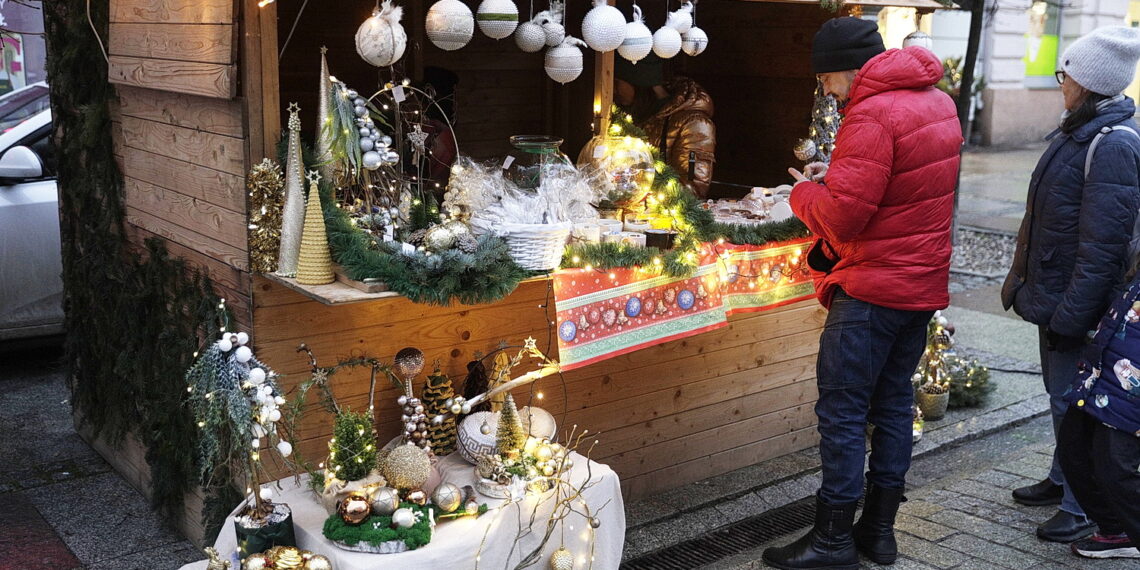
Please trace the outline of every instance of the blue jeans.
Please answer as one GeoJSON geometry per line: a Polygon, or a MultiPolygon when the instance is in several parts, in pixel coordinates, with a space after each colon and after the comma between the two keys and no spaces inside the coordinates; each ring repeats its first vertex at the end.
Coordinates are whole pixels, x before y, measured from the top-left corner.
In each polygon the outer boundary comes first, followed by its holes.
{"type": "Polygon", "coordinates": [[[840,290],[834,296],[821,338],[817,366],[819,398],[815,408],[819,421],[822,480],[819,496],[825,503],[837,505],[855,502],[862,496],[864,485],[863,467],[866,456],[866,425],[874,424],[867,481],[882,488],[903,489],[911,458],[914,391],[912,378],[925,346],[927,324],[933,315],[933,311],[907,311],[888,308],[857,300],[840,290]]]}
{"type": "MultiPolygon", "coordinates": [[[[1046,348],[1047,326],[1039,326],[1039,344],[1043,378],[1046,390],[1049,395],[1055,442],[1059,441],[1062,421],[1066,414],[1068,405],[1063,396],[1072,384],[1076,375],[1082,349],[1078,348],[1067,351],[1050,350],[1046,348]]],[[[1048,477],[1053,483],[1063,486],[1064,493],[1059,509],[1083,517],[1085,514],[1065,480],[1057,447],[1055,445],[1052,464],[1048,477]]]]}

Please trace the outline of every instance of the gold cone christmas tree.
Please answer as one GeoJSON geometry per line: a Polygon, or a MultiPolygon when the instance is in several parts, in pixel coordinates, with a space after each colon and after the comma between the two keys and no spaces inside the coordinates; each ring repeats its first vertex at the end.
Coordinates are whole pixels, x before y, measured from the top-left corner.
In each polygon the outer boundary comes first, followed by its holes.
{"type": "Polygon", "coordinates": [[[330,283],[335,280],[325,227],[318,186],[320,175],[315,171],[310,171],[308,178],[310,182],[309,196],[305,212],[304,226],[297,266],[297,282],[304,285],[318,285],[330,283]]]}
{"type": "MultiPolygon", "coordinates": [[[[455,397],[455,393],[450,378],[436,370],[433,374],[428,376],[423,392],[423,404],[429,417],[445,414],[449,411],[446,401],[455,397]]],[[[429,428],[429,438],[433,453],[438,456],[447,455],[456,450],[457,434],[456,421],[454,415],[448,415],[444,421],[438,424],[433,423],[429,428]]]]}

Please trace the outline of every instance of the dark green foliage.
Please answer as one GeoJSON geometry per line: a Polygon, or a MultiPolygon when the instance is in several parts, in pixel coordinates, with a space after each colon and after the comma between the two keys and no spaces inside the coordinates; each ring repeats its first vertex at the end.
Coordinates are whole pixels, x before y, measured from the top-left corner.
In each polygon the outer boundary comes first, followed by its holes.
{"type": "Polygon", "coordinates": [[[366,413],[359,413],[345,410],[338,413],[334,421],[333,438],[329,445],[330,449],[329,466],[337,478],[346,481],[355,481],[366,477],[376,466],[377,453],[375,433],[373,429],[371,416],[366,413]]]}
{"type": "MultiPolygon", "coordinates": [[[[107,81],[107,64],[88,22],[86,0],[64,0],[43,3],[58,172],[68,357],[73,404],[92,433],[117,444],[130,432],[147,448],[146,459],[151,471],[153,506],[168,516],[181,512],[183,496],[195,480],[196,429],[184,402],[183,374],[198,346],[198,323],[218,321],[218,302],[207,279],[188,271],[182,262],[170,259],[160,241],[148,242],[143,257],[130,250],[124,238],[122,184],[113,156],[109,107],[115,93],[107,81]]],[[[107,38],[108,2],[90,2],[90,15],[102,38],[107,38]]]]}
{"type": "Polygon", "coordinates": [[[522,279],[528,278],[532,274],[518,266],[509,255],[506,243],[500,237],[484,236],[479,239],[477,251],[469,254],[455,249],[431,255],[418,251],[411,254],[403,254],[398,250],[399,242],[382,242],[355,227],[344,210],[337,208],[322,189],[322,204],[324,208],[328,239],[334,260],[343,266],[351,279],[380,278],[392,290],[406,296],[414,302],[447,305],[454,299],[466,304],[475,304],[493,302],[511,293],[522,279]]]}
{"type": "Polygon", "coordinates": [[[401,508],[408,508],[423,514],[423,517],[412,526],[407,528],[390,528],[392,521],[390,516],[373,515],[358,525],[348,525],[335,513],[324,522],[323,533],[326,538],[352,546],[362,542],[375,545],[394,540],[403,540],[409,549],[416,549],[429,543],[432,535],[427,509],[411,503],[401,503],[401,508]]]}
{"type": "Polygon", "coordinates": [[[954,354],[945,354],[944,361],[949,375],[950,389],[949,407],[953,408],[962,407],[973,407],[982,405],[990,393],[995,389],[995,385],[990,382],[990,373],[987,367],[979,363],[976,358],[968,358],[954,354]]]}

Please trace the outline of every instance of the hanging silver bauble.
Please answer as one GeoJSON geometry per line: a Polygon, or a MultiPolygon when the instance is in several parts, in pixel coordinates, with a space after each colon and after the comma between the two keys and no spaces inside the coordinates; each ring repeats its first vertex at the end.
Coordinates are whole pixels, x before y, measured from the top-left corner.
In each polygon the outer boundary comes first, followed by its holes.
{"type": "Polygon", "coordinates": [[[362,159],[362,163],[363,167],[369,170],[374,170],[380,167],[383,161],[383,157],[376,151],[368,151],[363,154],[362,159]]]}
{"type": "Polygon", "coordinates": [[[359,143],[361,151],[364,152],[373,151],[375,144],[373,140],[369,138],[365,137],[360,139],[359,143]]]}

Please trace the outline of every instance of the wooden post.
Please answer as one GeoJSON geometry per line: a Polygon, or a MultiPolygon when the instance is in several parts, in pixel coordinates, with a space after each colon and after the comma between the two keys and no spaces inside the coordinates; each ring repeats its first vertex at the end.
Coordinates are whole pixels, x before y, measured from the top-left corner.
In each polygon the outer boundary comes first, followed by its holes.
{"type": "Polygon", "coordinates": [[[242,79],[242,98],[247,127],[246,165],[248,169],[266,156],[274,155],[281,129],[280,116],[277,33],[277,3],[271,3],[263,7],[258,7],[258,0],[243,0],[241,4],[241,52],[239,73],[242,79]]]}

